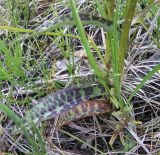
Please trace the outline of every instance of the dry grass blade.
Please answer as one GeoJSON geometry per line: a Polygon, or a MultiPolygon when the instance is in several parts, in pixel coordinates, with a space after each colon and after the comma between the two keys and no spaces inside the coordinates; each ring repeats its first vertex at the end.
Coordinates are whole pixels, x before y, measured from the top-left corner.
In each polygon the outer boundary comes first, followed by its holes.
{"type": "Polygon", "coordinates": [[[140,139],[137,134],[133,131],[133,129],[129,127],[128,129],[127,127],[128,130],[136,140],[139,144],[146,152],[148,155],[152,155],[151,154],[147,147],[144,145],[143,140],[140,140],[140,139]]]}

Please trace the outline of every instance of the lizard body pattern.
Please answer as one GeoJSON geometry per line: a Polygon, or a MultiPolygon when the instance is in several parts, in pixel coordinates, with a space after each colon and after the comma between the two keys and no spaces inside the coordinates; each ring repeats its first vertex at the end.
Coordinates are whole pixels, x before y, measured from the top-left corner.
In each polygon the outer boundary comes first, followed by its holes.
{"type": "Polygon", "coordinates": [[[106,94],[105,88],[100,84],[92,84],[94,85],[78,88],[80,87],[70,88],[65,88],[55,93],[52,93],[39,100],[37,105],[36,103],[36,105],[32,107],[23,120],[25,127],[30,128],[31,123],[33,122],[36,124],[38,124],[45,120],[52,118],[54,118],[58,116],[63,115],[63,117],[61,117],[61,123],[58,124],[65,124],[65,120],[67,121],[74,120],[74,115],[69,115],[73,112],[75,112],[75,110],[79,111],[79,115],[77,112],[77,116],[75,117],[76,120],[76,117],[80,118],[80,116],[84,117],[88,115],[87,114],[91,115],[95,113],[97,113],[97,114],[101,112],[103,113],[107,111],[105,108],[103,109],[100,107],[104,107],[104,104],[99,104],[99,106],[97,106],[98,100],[94,108],[93,103],[89,104],[89,101],[88,103],[84,103],[83,102],[95,97],[101,96],[106,94]],[[84,104],[80,105],[82,103],[84,104]]]}
{"type": "Polygon", "coordinates": [[[89,116],[101,114],[106,113],[111,113],[113,109],[112,108],[111,104],[106,102],[105,100],[94,100],[92,101],[86,101],[82,102],[76,106],[77,107],[71,109],[68,111],[61,114],[58,119],[56,126],[59,127],[60,127],[71,122],[72,121],[79,119],[81,119],[89,116]]]}

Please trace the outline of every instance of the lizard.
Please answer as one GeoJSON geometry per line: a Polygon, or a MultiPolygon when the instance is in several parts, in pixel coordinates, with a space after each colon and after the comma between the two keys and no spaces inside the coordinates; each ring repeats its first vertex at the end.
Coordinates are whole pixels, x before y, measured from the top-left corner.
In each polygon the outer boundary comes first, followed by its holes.
{"type": "MultiPolygon", "coordinates": [[[[59,115],[64,114],[62,118],[61,122],[64,122],[63,119],[64,118],[68,121],[70,117],[68,117],[70,112],[75,110],[72,109],[80,109],[80,104],[81,103],[95,97],[103,95],[106,95],[106,91],[103,85],[99,83],[98,83],[87,86],[78,87],[71,87],[65,88],[55,93],[52,93],[46,96],[37,102],[39,103],[34,106],[33,106],[23,119],[24,126],[28,128],[30,128],[31,123],[39,124],[43,121],[48,119],[57,117],[59,115]]],[[[69,14],[53,20],[45,22],[39,27],[35,29],[36,32],[26,37],[22,37],[22,40],[28,39],[36,36],[44,34],[44,33],[50,31],[55,30],[55,29],[65,25],[74,25],[75,23],[73,19],[69,14]]],[[[92,24],[97,26],[102,27],[106,30],[108,30],[111,28],[112,22],[108,20],[98,17],[90,15],[88,16],[85,14],[80,14],[81,19],[83,24],[86,25],[92,24]]],[[[93,104],[93,103],[88,102],[88,106],[92,106],[93,108],[87,108],[89,109],[85,112],[84,108],[81,108],[82,109],[81,114],[85,116],[88,114],[91,115],[92,111],[94,114],[94,108],[93,104]]],[[[96,107],[95,105],[95,112],[97,109],[97,113],[103,112],[107,110],[104,107],[104,111],[103,111],[99,108],[102,106],[96,107]]],[[[85,107],[86,104],[85,103],[81,105],[85,107]]],[[[81,115],[76,116],[79,118],[81,115]]],[[[74,116],[71,117],[72,121],[74,116]]],[[[61,123],[59,124],[63,124],[65,123],[61,123]]]]}

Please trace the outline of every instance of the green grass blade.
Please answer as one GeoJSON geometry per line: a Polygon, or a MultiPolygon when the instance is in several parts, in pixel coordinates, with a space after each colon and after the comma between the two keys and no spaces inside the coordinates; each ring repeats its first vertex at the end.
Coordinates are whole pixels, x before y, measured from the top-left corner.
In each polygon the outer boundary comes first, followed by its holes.
{"type": "Polygon", "coordinates": [[[132,93],[127,101],[127,104],[129,104],[131,100],[139,90],[140,89],[141,89],[144,84],[157,72],[160,70],[160,64],[156,66],[155,66],[152,71],[151,71],[145,76],[141,82],[141,84],[140,82],[132,93]]]}
{"type": "Polygon", "coordinates": [[[116,11],[114,16],[113,27],[113,40],[111,41],[112,45],[111,55],[112,55],[111,59],[113,71],[113,75],[112,75],[114,80],[115,88],[115,95],[122,105],[121,107],[123,107],[123,103],[121,99],[121,95],[120,88],[121,84],[120,83],[120,76],[118,70],[118,56],[119,52],[118,54],[119,44],[119,36],[118,27],[119,15],[120,3],[118,2],[116,7],[116,11]]]}
{"type": "MultiPolygon", "coordinates": [[[[36,135],[37,135],[38,142],[39,148],[40,146],[40,151],[38,152],[45,154],[47,152],[45,146],[45,144],[43,138],[40,133],[40,132],[33,121],[32,119],[31,121],[32,128],[33,130],[33,134],[36,135]]],[[[31,119],[31,118],[30,117],[30,119],[31,119]]]]}
{"type": "Polygon", "coordinates": [[[99,0],[95,0],[95,4],[96,4],[99,11],[102,17],[106,19],[107,18],[105,10],[103,5],[100,4],[99,0]]]}
{"type": "Polygon", "coordinates": [[[129,34],[130,26],[132,21],[136,6],[137,2],[137,0],[128,0],[127,4],[128,3],[129,3],[129,7],[126,7],[125,21],[124,22],[122,26],[122,33],[120,42],[119,55],[118,60],[119,58],[119,73],[121,74],[123,71],[124,65],[124,61],[127,51],[127,43],[129,34]]]}
{"type": "Polygon", "coordinates": [[[86,51],[89,61],[97,76],[101,79],[102,79],[102,74],[99,69],[97,64],[96,63],[89,47],[89,44],[87,39],[85,33],[82,23],[79,16],[77,12],[76,5],[74,0],[70,0],[69,3],[70,1],[70,7],[72,11],[73,16],[78,30],[82,43],[86,51]]]}
{"type": "Polygon", "coordinates": [[[89,36],[88,37],[89,41],[93,48],[94,48],[100,59],[104,66],[106,63],[101,53],[101,52],[96,45],[93,39],[89,36]]]}
{"type": "Polygon", "coordinates": [[[113,20],[114,10],[115,0],[111,0],[109,1],[103,0],[103,4],[105,8],[105,10],[107,13],[106,17],[107,15],[107,19],[112,20],[113,20]]]}

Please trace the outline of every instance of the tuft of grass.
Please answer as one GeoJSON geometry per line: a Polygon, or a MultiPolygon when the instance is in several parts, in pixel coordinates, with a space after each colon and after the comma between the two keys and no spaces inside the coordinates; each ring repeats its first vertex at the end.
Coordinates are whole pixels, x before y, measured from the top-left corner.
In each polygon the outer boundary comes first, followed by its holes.
{"type": "MultiPolygon", "coordinates": [[[[30,136],[30,134],[26,128],[23,124],[22,120],[15,114],[5,105],[1,103],[0,105],[0,109],[9,117],[14,121],[18,128],[20,127],[22,130],[25,136],[32,147],[34,154],[38,154],[37,155],[40,153],[40,155],[43,151],[44,155],[46,153],[46,149],[45,149],[43,140],[41,139],[43,139],[39,132],[34,125],[34,128],[33,128],[39,139],[39,145],[37,145],[36,140],[35,138],[34,140],[35,134],[30,136]],[[40,151],[39,149],[40,146],[40,151]]],[[[32,153],[30,152],[26,152],[30,154],[32,153]]]]}
{"type": "Polygon", "coordinates": [[[13,81],[14,77],[25,77],[25,74],[22,67],[23,62],[22,55],[22,49],[20,45],[20,43],[14,44],[14,46],[7,47],[5,42],[1,40],[0,43],[0,54],[3,55],[3,61],[0,61],[0,70],[2,71],[1,73],[0,80],[7,80],[5,79],[12,81],[13,81]],[[4,67],[5,66],[7,67],[4,67]]]}

